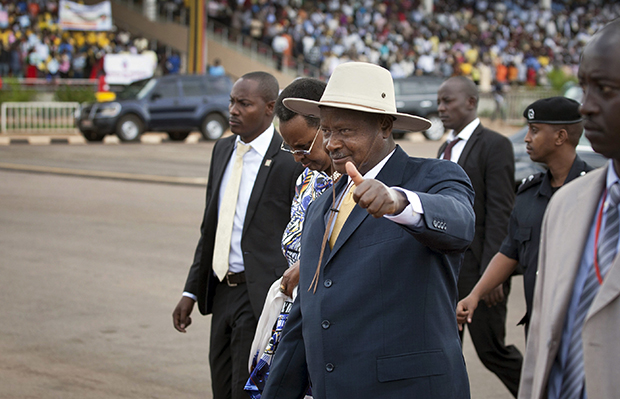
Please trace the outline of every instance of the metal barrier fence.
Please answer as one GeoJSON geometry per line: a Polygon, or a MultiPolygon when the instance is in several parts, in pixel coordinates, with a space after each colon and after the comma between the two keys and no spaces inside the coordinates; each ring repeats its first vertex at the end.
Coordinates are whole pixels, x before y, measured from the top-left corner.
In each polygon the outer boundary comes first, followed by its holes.
{"type": "Polygon", "coordinates": [[[11,78],[6,82],[8,83],[12,80],[22,89],[26,88],[40,91],[53,92],[62,87],[67,86],[73,89],[91,89],[96,92],[98,85],[98,79],[58,78],[53,79],[37,78],[11,78]]]}
{"type": "Polygon", "coordinates": [[[1,105],[0,113],[1,121],[1,134],[12,133],[64,133],[76,129],[75,120],[75,114],[81,105],[76,102],[6,102],[1,105]]]}

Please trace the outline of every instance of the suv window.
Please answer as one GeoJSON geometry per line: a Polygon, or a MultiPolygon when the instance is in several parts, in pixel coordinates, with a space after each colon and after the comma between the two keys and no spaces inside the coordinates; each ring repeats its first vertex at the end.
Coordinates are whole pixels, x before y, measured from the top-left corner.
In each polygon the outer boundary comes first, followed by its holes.
{"type": "Polygon", "coordinates": [[[436,94],[439,87],[443,81],[440,79],[403,79],[396,82],[395,87],[395,95],[405,95],[428,94],[436,94]]]}
{"type": "Polygon", "coordinates": [[[398,95],[419,94],[420,93],[421,85],[420,83],[412,81],[401,81],[399,85],[396,85],[395,90],[395,94],[398,95]]]}
{"type": "Polygon", "coordinates": [[[193,79],[182,79],[181,84],[182,82],[182,87],[183,93],[185,97],[189,97],[202,96],[208,94],[204,83],[204,79],[191,78],[193,79]]]}
{"type": "Polygon", "coordinates": [[[154,90],[153,94],[159,95],[159,98],[175,98],[179,96],[178,87],[176,81],[161,81],[154,90]]]}

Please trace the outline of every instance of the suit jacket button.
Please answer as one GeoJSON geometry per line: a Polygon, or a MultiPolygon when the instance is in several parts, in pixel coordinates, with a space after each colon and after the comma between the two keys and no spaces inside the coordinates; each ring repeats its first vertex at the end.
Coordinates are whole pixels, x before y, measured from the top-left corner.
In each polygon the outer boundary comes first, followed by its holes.
{"type": "Polygon", "coordinates": [[[332,372],[334,370],[335,366],[331,363],[327,363],[325,368],[327,372],[332,372]]]}
{"type": "Polygon", "coordinates": [[[328,288],[332,286],[333,283],[331,279],[326,279],[324,282],[324,287],[328,288]]]}
{"type": "Polygon", "coordinates": [[[321,325],[323,329],[328,329],[330,326],[330,322],[327,320],[323,320],[325,321],[322,321],[321,325]]]}

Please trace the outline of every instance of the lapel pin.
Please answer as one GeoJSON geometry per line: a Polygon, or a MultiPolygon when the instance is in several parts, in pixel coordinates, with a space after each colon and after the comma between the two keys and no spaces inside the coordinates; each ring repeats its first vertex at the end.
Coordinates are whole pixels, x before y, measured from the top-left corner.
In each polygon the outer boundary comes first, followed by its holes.
{"type": "Polygon", "coordinates": [[[272,160],[271,159],[267,159],[265,162],[265,166],[267,167],[271,167],[270,166],[272,162],[272,160]]]}

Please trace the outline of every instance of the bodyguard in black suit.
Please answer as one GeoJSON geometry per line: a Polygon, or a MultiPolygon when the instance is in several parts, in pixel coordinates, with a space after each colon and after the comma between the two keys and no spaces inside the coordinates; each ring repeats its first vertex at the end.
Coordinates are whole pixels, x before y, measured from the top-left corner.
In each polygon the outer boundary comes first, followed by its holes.
{"type": "MultiPolygon", "coordinates": [[[[483,127],[477,117],[478,89],[470,79],[463,77],[453,77],[444,82],[438,91],[438,112],[446,128],[453,130],[449,139],[439,150],[439,157],[458,163],[465,171],[469,177],[475,192],[474,210],[476,217],[475,235],[470,248],[466,251],[458,282],[459,300],[467,296],[479,279],[492,258],[497,252],[506,234],[510,215],[514,202],[514,156],[512,146],[509,140],[498,133],[483,127]]],[[[510,287],[508,283],[499,287],[492,294],[502,297],[499,303],[493,307],[480,306],[468,328],[477,353],[482,363],[491,371],[496,374],[515,397],[519,384],[522,356],[516,347],[505,345],[506,300],[510,287]]]]}
{"type": "Polygon", "coordinates": [[[173,324],[178,331],[184,332],[191,323],[190,315],[196,301],[202,315],[212,314],[209,358],[214,399],[236,398],[240,399],[248,397],[242,388],[249,377],[247,367],[248,357],[257,322],[269,287],[286,269],[287,263],[280,249],[281,235],[288,221],[296,180],[302,168],[296,163],[291,155],[279,150],[283,139],[272,126],[273,109],[278,93],[278,83],[272,75],[262,72],[254,72],[245,75],[234,84],[231,94],[229,122],[234,135],[220,140],[214,146],[207,187],[206,205],[200,237],[186,283],[183,296],[173,313],[173,324]],[[251,147],[242,157],[242,171],[231,236],[225,245],[229,246],[228,271],[220,280],[214,268],[218,251],[215,246],[219,220],[224,220],[222,210],[227,185],[232,179],[235,156],[245,143],[251,147]]]}

